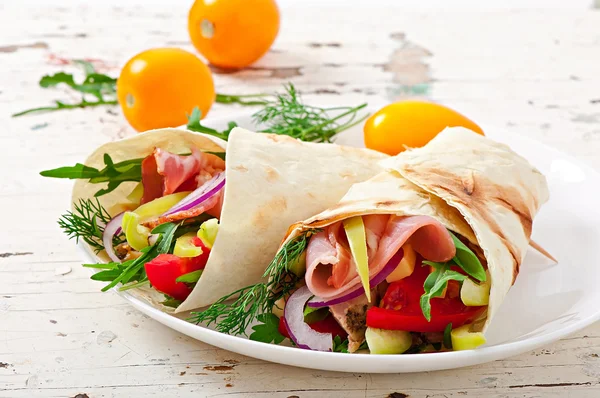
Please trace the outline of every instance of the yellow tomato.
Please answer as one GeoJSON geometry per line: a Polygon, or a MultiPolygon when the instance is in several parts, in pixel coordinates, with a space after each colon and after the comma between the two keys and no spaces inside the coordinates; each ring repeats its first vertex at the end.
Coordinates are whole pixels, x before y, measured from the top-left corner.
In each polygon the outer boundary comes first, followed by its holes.
{"type": "Polygon", "coordinates": [[[425,145],[446,127],[462,126],[483,135],[483,130],[472,121],[459,113],[445,106],[429,102],[413,100],[408,100],[387,105],[374,114],[365,122],[364,131],[364,139],[366,147],[391,155],[395,155],[409,148],[421,147],[425,145]]]}
{"type": "Polygon", "coordinates": [[[196,48],[211,64],[228,69],[242,68],[249,65],[257,60],[267,52],[278,34],[280,21],[279,11],[275,0],[196,0],[191,9],[188,18],[188,29],[192,43],[196,48]]]}
{"type": "Polygon", "coordinates": [[[140,132],[155,128],[174,127],[187,123],[187,115],[197,106],[202,113],[202,117],[206,116],[215,99],[215,90],[211,72],[204,62],[192,53],[180,49],[170,48],[158,48],[145,51],[131,58],[123,68],[117,82],[117,93],[119,102],[126,118],[133,128],[140,132]]]}

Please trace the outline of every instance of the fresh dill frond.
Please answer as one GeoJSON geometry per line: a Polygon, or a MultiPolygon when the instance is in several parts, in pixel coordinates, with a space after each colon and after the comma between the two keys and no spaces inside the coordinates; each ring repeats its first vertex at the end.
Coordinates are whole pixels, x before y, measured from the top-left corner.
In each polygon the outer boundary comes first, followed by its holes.
{"type": "Polygon", "coordinates": [[[284,86],[284,92],[275,94],[273,100],[265,103],[263,108],[253,115],[255,122],[261,127],[259,132],[286,135],[305,141],[318,142],[330,142],[335,135],[363,121],[369,114],[359,116],[359,112],[366,107],[367,103],[354,107],[341,107],[323,108],[304,104],[301,99],[293,84],[289,83],[284,86]]]}
{"type": "MultiPolygon", "coordinates": [[[[304,141],[315,142],[330,142],[335,135],[365,120],[369,115],[360,113],[367,105],[366,103],[353,107],[349,106],[325,108],[305,104],[293,84],[289,83],[284,86],[284,92],[270,95],[266,94],[255,94],[244,96],[225,95],[217,94],[217,101],[223,103],[237,103],[245,105],[258,105],[262,108],[252,115],[257,127],[257,132],[285,135],[304,141]]],[[[227,141],[232,129],[237,126],[237,122],[230,122],[227,128],[221,131],[203,125],[201,120],[202,114],[196,107],[188,117],[187,129],[215,136],[227,141]]]]}
{"type": "Polygon", "coordinates": [[[247,328],[260,315],[264,313],[270,313],[276,301],[290,294],[297,284],[300,278],[290,271],[290,266],[300,258],[306,249],[311,236],[319,230],[310,230],[286,243],[278,252],[265,271],[262,277],[267,278],[267,282],[245,287],[219,299],[205,310],[200,312],[193,312],[189,321],[195,323],[204,323],[208,326],[214,323],[218,331],[229,334],[237,335],[241,334],[246,335],[247,328]]]}
{"type": "Polygon", "coordinates": [[[223,297],[218,300],[205,310],[201,312],[193,312],[190,321],[196,323],[206,323],[206,325],[216,324],[216,330],[224,333],[236,335],[242,334],[246,335],[246,330],[253,320],[260,314],[266,312],[268,308],[267,304],[269,294],[267,284],[263,283],[257,284],[245,287],[223,297]],[[229,301],[238,296],[233,302],[229,301]]]}
{"type": "MultiPolygon", "coordinates": [[[[102,238],[104,227],[111,219],[111,217],[101,204],[97,198],[93,199],[80,199],[78,203],[74,205],[74,209],[64,214],[59,218],[58,223],[63,232],[71,239],[75,239],[78,242],[80,238],[97,252],[104,249],[102,238]]],[[[113,245],[117,245],[123,243],[123,239],[118,236],[113,236],[113,245]]]]}

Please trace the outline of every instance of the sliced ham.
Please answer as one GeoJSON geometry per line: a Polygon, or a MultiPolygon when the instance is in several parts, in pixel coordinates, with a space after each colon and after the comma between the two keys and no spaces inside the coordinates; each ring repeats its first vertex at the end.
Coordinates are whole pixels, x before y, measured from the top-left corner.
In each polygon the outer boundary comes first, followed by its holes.
{"type": "MultiPolygon", "coordinates": [[[[413,249],[427,260],[438,262],[450,261],[455,255],[455,246],[450,235],[444,226],[436,220],[427,216],[411,216],[403,217],[392,215],[369,215],[363,217],[366,231],[367,243],[369,254],[369,274],[371,279],[380,272],[394,255],[409,239],[413,249]]],[[[352,258],[349,252],[347,240],[342,226],[342,222],[338,222],[327,227],[321,232],[312,237],[307,249],[307,269],[305,277],[307,285],[313,294],[324,299],[330,299],[344,294],[357,288],[361,283],[352,258]]]]}
{"type": "Polygon", "coordinates": [[[225,164],[223,160],[212,154],[206,154],[194,148],[191,155],[187,156],[174,154],[156,147],[152,154],[145,158],[142,162],[142,182],[144,191],[141,202],[143,204],[163,196],[186,190],[193,190],[207,181],[215,174],[225,169],[225,164]]]}

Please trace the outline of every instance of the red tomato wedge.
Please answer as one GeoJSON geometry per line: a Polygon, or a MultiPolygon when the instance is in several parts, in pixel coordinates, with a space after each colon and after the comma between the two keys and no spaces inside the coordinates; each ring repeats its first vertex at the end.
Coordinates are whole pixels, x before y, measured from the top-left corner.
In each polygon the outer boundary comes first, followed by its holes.
{"type": "MultiPolygon", "coordinates": [[[[390,284],[381,302],[381,307],[372,307],[367,312],[367,326],[370,327],[391,330],[401,330],[415,332],[442,332],[449,323],[455,328],[473,321],[479,317],[486,307],[466,307],[455,294],[447,294],[445,298],[431,298],[431,321],[427,321],[422,312],[420,305],[420,299],[424,292],[423,284],[431,268],[418,264],[411,276],[390,284]]],[[[447,290],[454,290],[454,286],[447,290]]]]}
{"type": "Polygon", "coordinates": [[[172,254],[161,254],[145,264],[146,273],[150,282],[155,289],[176,299],[183,301],[188,297],[192,290],[186,283],[180,282],[176,282],[176,278],[191,272],[203,269],[206,265],[210,251],[199,238],[194,238],[192,241],[194,245],[203,249],[203,253],[197,257],[181,258],[172,254]]]}

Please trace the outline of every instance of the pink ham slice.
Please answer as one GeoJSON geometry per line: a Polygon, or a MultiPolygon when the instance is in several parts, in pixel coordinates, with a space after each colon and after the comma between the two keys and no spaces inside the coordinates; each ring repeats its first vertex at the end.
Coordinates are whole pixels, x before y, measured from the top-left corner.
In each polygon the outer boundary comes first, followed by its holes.
{"type": "Polygon", "coordinates": [[[144,204],[157,198],[183,190],[193,190],[207,181],[215,174],[225,169],[225,164],[223,160],[212,154],[207,154],[200,151],[195,148],[192,149],[192,154],[188,156],[174,154],[156,147],[152,154],[145,158],[142,163],[142,183],[144,188],[144,192],[141,203],[144,204]]]}
{"type": "MultiPolygon", "coordinates": [[[[366,232],[369,259],[370,279],[378,274],[393,256],[409,239],[413,249],[427,260],[438,262],[448,261],[454,257],[456,250],[452,238],[444,226],[436,220],[427,216],[413,216],[401,217],[393,215],[369,215],[363,216],[366,232]]],[[[311,292],[316,296],[323,299],[330,299],[344,294],[357,288],[361,283],[354,263],[350,254],[342,223],[338,222],[329,226],[311,238],[307,250],[307,269],[305,277],[306,283],[311,292]]]]}

